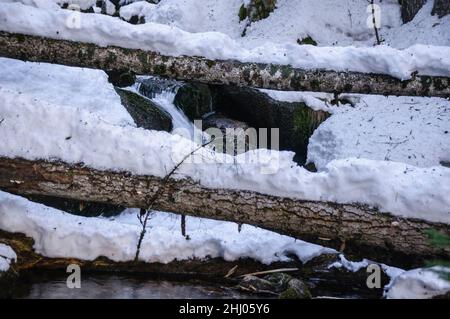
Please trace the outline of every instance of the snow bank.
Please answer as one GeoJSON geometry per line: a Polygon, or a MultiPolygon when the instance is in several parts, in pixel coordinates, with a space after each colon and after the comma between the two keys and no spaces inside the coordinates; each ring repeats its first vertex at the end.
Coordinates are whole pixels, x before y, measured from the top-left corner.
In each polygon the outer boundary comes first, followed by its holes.
{"type": "MultiPolygon", "coordinates": [[[[380,210],[403,216],[421,218],[433,221],[450,223],[450,169],[443,167],[421,168],[400,163],[352,158],[330,162],[322,172],[312,173],[293,163],[293,152],[280,152],[261,149],[248,152],[235,157],[216,153],[204,147],[179,168],[174,178],[191,178],[206,187],[249,190],[279,196],[310,200],[350,203],[359,202],[378,207],[380,210]]],[[[0,156],[19,157],[27,159],[58,159],[70,163],[83,163],[87,166],[99,169],[131,172],[137,174],[145,174],[163,177],[169,169],[198,146],[194,143],[179,135],[141,129],[128,126],[117,126],[105,122],[84,109],[68,108],[2,88],[0,92],[0,119],[4,119],[0,126],[0,135],[2,139],[0,146],[0,156]]]]}
{"type": "Polygon", "coordinates": [[[0,83],[0,89],[14,91],[21,95],[25,95],[31,98],[35,98],[43,103],[47,102],[56,104],[67,109],[72,108],[82,109],[94,115],[111,124],[124,125],[135,125],[133,120],[121,103],[120,97],[116,93],[113,87],[108,81],[108,77],[103,71],[83,68],[70,67],[45,63],[39,63],[25,62],[17,60],[4,58],[0,58],[0,68],[1,72],[0,83]]]}
{"type": "Polygon", "coordinates": [[[332,116],[317,128],[310,139],[308,147],[308,162],[314,162],[319,170],[326,169],[327,164],[336,159],[343,159],[352,157],[401,162],[420,167],[440,166],[442,162],[450,162],[450,101],[438,98],[406,97],[390,97],[363,95],[348,95],[350,99],[355,102],[355,107],[350,107],[343,105],[331,109],[332,116]]]}
{"type": "Polygon", "coordinates": [[[142,25],[133,25],[105,15],[87,14],[60,9],[56,10],[45,10],[17,3],[5,3],[0,8],[0,30],[61,39],[94,43],[102,46],[113,45],[122,47],[157,51],[166,55],[177,56],[181,55],[202,56],[213,59],[233,59],[245,62],[256,62],[281,64],[308,69],[320,68],[341,71],[353,71],[388,74],[401,79],[409,79],[412,72],[418,71],[420,74],[450,76],[450,47],[415,45],[402,51],[387,46],[367,47],[326,47],[300,46],[293,43],[277,44],[270,42],[265,42],[259,46],[246,48],[244,42],[239,42],[222,33],[216,32],[190,33],[175,27],[150,22],[142,25]]]}
{"type": "MultiPolygon", "coordinates": [[[[137,216],[138,210],[129,210],[114,219],[82,217],[68,214],[61,211],[31,202],[23,198],[0,191],[0,228],[6,231],[23,233],[34,239],[36,252],[49,257],[75,258],[90,260],[103,256],[115,261],[133,261],[141,228],[137,216]]],[[[308,243],[251,226],[244,225],[239,233],[237,224],[191,217],[186,218],[186,231],[191,239],[187,240],[181,235],[179,217],[168,213],[154,212],[149,222],[147,233],[143,242],[140,256],[142,261],[167,263],[174,260],[199,259],[220,257],[228,261],[248,257],[267,264],[277,261],[289,261],[288,255],[295,254],[303,263],[323,253],[335,253],[334,250],[308,243]]]]}
{"type": "Polygon", "coordinates": [[[385,297],[389,299],[425,299],[444,294],[450,291],[450,282],[443,277],[450,275],[450,269],[441,267],[432,267],[430,268],[424,268],[416,269],[404,272],[396,277],[386,289],[385,297]]]}
{"type": "Polygon", "coordinates": [[[2,243],[0,243],[0,273],[8,271],[12,262],[14,262],[18,259],[15,253],[11,247],[2,243]]]}

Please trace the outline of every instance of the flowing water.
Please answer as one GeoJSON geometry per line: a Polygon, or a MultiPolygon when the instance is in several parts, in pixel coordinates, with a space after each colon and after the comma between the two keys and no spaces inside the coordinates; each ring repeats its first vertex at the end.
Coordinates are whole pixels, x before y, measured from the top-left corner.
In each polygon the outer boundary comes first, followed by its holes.
{"type": "Polygon", "coordinates": [[[184,280],[186,281],[177,281],[161,279],[157,279],[142,275],[104,274],[97,273],[93,274],[83,275],[81,283],[81,288],[75,288],[71,289],[66,286],[67,275],[60,272],[34,272],[23,276],[15,283],[11,294],[7,297],[31,299],[89,299],[93,298],[98,299],[211,299],[243,299],[256,296],[251,296],[247,294],[243,294],[231,288],[202,281],[184,280]]]}

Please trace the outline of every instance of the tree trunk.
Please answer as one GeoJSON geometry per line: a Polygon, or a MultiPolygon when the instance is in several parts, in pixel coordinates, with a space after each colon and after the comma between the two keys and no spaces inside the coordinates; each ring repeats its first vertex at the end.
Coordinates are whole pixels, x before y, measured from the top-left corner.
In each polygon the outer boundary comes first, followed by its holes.
{"type": "Polygon", "coordinates": [[[308,91],[338,93],[346,92],[351,93],[393,95],[450,97],[450,78],[446,77],[416,76],[409,80],[402,81],[387,75],[352,72],[340,72],[321,70],[305,70],[283,65],[264,64],[211,60],[199,57],[175,57],[163,56],[155,52],[115,47],[100,47],[93,44],[52,39],[4,32],[0,32],[0,56],[38,62],[46,62],[74,66],[95,68],[112,71],[117,70],[129,70],[139,74],[151,74],[181,80],[190,80],[213,84],[227,84],[279,90],[308,91]]]}
{"type": "Polygon", "coordinates": [[[435,0],[432,12],[432,16],[433,15],[437,14],[439,18],[441,18],[446,15],[450,14],[450,0],[435,0]]]}
{"type": "Polygon", "coordinates": [[[400,0],[401,8],[401,13],[402,19],[404,23],[407,23],[414,19],[414,18],[417,13],[422,7],[426,2],[428,0],[400,0]]]}
{"type": "MultiPolygon", "coordinates": [[[[426,258],[439,258],[450,259],[450,247],[440,248],[431,245],[425,233],[429,228],[450,235],[449,225],[399,217],[360,205],[299,200],[268,195],[247,191],[205,188],[190,179],[171,180],[165,185],[160,197],[154,205],[155,209],[194,216],[245,223],[260,227],[343,251],[350,256],[366,257],[378,261],[401,266],[420,266],[426,258]]],[[[161,184],[161,178],[150,176],[140,176],[122,172],[101,171],[81,166],[57,162],[32,161],[20,159],[0,158],[0,188],[13,193],[28,195],[32,194],[53,196],[133,207],[146,208],[149,200],[161,184]]]]}

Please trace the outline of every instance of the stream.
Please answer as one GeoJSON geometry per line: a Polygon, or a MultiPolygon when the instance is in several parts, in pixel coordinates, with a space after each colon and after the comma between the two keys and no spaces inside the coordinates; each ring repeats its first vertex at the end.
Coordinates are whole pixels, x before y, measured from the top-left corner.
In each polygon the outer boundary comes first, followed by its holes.
{"type": "MultiPolygon", "coordinates": [[[[190,278],[172,277],[140,274],[91,272],[82,274],[81,288],[68,288],[66,282],[68,275],[62,270],[34,270],[27,272],[23,272],[20,276],[11,286],[8,293],[1,297],[21,299],[152,299],[256,299],[274,298],[272,296],[252,294],[238,290],[233,287],[218,281],[208,280],[201,280],[190,278]]],[[[322,276],[318,274],[306,280],[313,297],[324,297],[354,299],[369,298],[381,298],[379,291],[365,289],[355,281],[349,282],[349,275],[339,276],[322,276]]]]}

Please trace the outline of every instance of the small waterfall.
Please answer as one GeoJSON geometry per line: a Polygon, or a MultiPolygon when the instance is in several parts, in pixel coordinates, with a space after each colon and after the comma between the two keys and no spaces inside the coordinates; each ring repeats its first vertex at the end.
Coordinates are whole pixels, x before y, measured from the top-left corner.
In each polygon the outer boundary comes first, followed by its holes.
{"type": "Polygon", "coordinates": [[[186,116],[181,109],[175,106],[174,101],[177,91],[181,84],[179,81],[169,80],[151,76],[138,76],[135,84],[127,89],[141,96],[150,100],[171,115],[173,128],[172,133],[181,135],[187,138],[192,139],[199,143],[201,143],[204,139],[203,134],[198,134],[194,137],[195,130],[194,129],[194,125],[186,116]]]}

